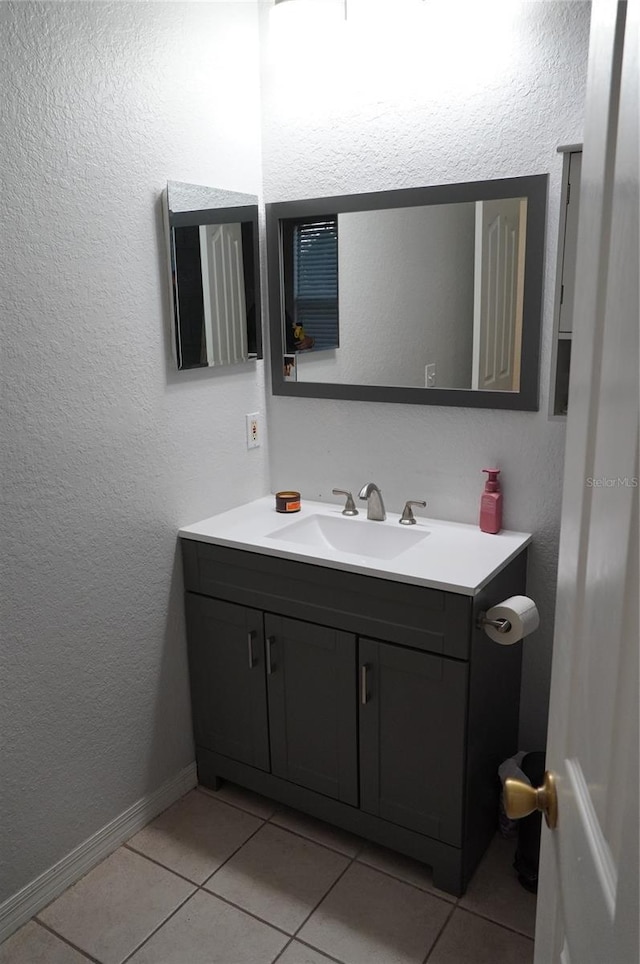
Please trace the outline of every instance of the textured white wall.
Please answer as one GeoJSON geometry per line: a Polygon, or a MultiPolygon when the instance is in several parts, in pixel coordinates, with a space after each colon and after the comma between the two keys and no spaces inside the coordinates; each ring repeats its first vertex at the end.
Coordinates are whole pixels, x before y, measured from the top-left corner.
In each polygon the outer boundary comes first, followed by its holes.
{"type": "Polygon", "coordinates": [[[169,179],[259,193],[260,181],[257,16],[254,3],[20,3],[1,3],[3,109],[3,297],[1,450],[3,474],[2,595],[3,666],[0,675],[0,841],[0,903],[147,792],[152,791],[193,760],[177,527],[268,492],[264,448],[246,452],[244,414],[264,408],[263,363],[217,372],[176,373],[171,367],[167,325],[168,311],[158,195],[169,179]]]}
{"type": "Polygon", "coordinates": [[[424,387],[426,362],[436,363],[436,385],[451,388],[471,388],[474,296],[475,204],[462,203],[342,214],[338,216],[339,254],[340,349],[332,352],[302,353],[298,359],[298,380],[424,387]]]}
{"type": "Polygon", "coordinates": [[[447,0],[398,4],[375,24],[377,5],[351,0],[347,25],[337,26],[330,45],[315,31],[304,38],[310,60],[328,48],[331,53],[321,79],[309,73],[303,85],[292,80],[298,60],[288,57],[281,37],[266,50],[263,65],[263,167],[266,202],[478,179],[550,173],[542,345],[540,412],[526,413],[280,398],[270,399],[270,452],[272,488],[299,488],[305,497],[333,501],[332,486],[355,488],[372,478],[382,487],[389,508],[398,512],[407,498],[427,498],[429,516],[472,523],[477,520],[483,467],[496,464],[503,469],[506,527],[533,531],[528,588],[541,609],[542,627],[525,645],[521,715],[521,747],[533,749],[544,746],[552,634],[565,426],[547,419],[553,297],[562,163],[556,146],[581,140],[590,5],[579,2],[452,3],[447,0]]]}

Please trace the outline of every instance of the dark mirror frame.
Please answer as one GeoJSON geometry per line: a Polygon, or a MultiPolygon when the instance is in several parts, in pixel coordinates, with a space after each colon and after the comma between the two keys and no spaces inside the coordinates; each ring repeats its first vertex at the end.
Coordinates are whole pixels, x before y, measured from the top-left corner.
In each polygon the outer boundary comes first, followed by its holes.
{"type": "MultiPolygon", "coordinates": [[[[254,324],[248,330],[249,343],[252,347],[250,354],[249,361],[263,358],[263,347],[261,313],[260,262],[259,245],[258,216],[258,204],[243,204],[225,207],[213,207],[199,210],[173,211],[169,209],[166,191],[163,200],[166,221],[167,247],[171,244],[170,232],[172,228],[206,225],[234,224],[238,223],[242,225],[244,259],[250,262],[251,278],[250,282],[254,293],[254,324]],[[251,240],[245,249],[245,230],[247,230],[251,240]]],[[[174,353],[179,371],[187,371],[206,366],[182,366],[180,362],[180,351],[175,299],[170,276],[172,335],[174,339],[174,353]]],[[[212,195],[217,193],[230,198],[234,193],[211,190],[212,195]]],[[[232,366],[220,366],[227,370],[232,366]]]]}
{"type": "Polygon", "coordinates": [[[539,408],[539,368],[548,174],[519,177],[274,203],[266,204],[266,223],[272,381],[272,394],[282,396],[343,399],[363,401],[535,411],[539,408]],[[478,390],[366,385],[285,381],[282,358],[287,351],[283,342],[283,293],[282,221],[287,219],[428,205],[503,199],[512,197],[527,198],[527,212],[520,392],[510,392],[478,390]]]}

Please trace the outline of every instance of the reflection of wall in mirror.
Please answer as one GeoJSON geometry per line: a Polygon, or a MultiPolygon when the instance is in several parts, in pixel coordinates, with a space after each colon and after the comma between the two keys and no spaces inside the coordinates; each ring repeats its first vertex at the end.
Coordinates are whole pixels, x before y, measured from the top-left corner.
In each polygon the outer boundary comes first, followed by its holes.
{"type": "Polygon", "coordinates": [[[425,365],[435,363],[437,387],[470,388],[473,336],[474,258],[475,204],[459,203],[339,214],[339,284],[341,349],[299,359],[298,380],[425,387],[425,365]]]}
{"type": "Polygon", "coordinates": [[[207,356],[206,331],[204,320],[204,295],[202,277],[199,227],[195,225],[176,227],[172,229],[172,248],[175,260],[175,270],[172,274],[173,291],[176,302],[175,307],[178,330],[178,367],[183,368],[201,367],[208,365],[207,356]]]}

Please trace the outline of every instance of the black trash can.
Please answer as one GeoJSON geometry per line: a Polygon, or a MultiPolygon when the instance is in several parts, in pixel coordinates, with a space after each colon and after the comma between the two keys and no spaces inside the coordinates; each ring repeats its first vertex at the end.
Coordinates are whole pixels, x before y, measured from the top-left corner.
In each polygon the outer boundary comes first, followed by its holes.
{"type": "MultiPolygon", "coordinates": [[[[537,892],[540,849],[541,824],[542,814],[537,811],[518,821],[518,843],[513,865],[518,875],[518,880],[524,888],[533,893],[537,892]]],[[[526,754],[520,764],[520,768],[530,781],[533,787],[538,787],[542,785],[544,779],[545,765],[545,752],[538,751],[526,754]]]]}

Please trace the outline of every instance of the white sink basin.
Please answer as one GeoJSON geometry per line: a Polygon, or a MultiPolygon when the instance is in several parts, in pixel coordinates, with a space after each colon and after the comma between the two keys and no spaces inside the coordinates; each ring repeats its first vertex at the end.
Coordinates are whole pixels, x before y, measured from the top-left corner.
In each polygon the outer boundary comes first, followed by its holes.
{"type": "Polygon", "coordinates": [[[268,534],[267,538],[275,539],[311,549],[325,549],[329,547],[340,552],[377,559],[394,559],[424,541],[430,534],[427,529],[397,525],[393,529],[389,524],[361,519],[314,514],[298,520],[268,534]]]}

